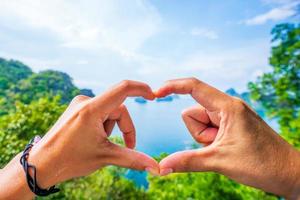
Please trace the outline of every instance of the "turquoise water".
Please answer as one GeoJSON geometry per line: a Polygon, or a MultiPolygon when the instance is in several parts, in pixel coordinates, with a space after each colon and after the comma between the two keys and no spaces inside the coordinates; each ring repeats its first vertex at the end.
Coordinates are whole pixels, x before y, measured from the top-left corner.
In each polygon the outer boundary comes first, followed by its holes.
{"type": "MultiPolygon", "coordinates": [[[[192,98],[184,99],[175,99],[171,102],[164,102],[166,101],[158,102],[154,101],[152,102],[148,101],[148,102],[144,104],[140,104],[136,102],[132,99],[128,99],[125,103],[130,113],[132,118],[135,125],[137,137],[137,142],[136,149],[152,156],[156,156],[163,152],[172,153],[176,151],[183,150],[187,147],[193,142],[192,138],[188,132],[181,118],[181,111],[186,108],[195,104],[195,102],[192,98]]],[[[116,131],[115,129],[114,134],[119,134],[117,129],[116,131]]]]}
{"type": "MultiPolygon", "coordinates": [[[[184,98],[175,99],[171,102],[163,101],[158,102],[156,101],[144,103],[138,103],[133,100],[135,99],[129,98],[125,103],[130,113],[136,128],[136,140],[137,142],[136,149],[152,156],[157,156],[164,152],[169,153],[187,149],[192,144],[193,140],[186,128],[181,118],[181,112],[183,109],[196,104],[192,98],[184,98]]],[[[129,169],[126,177],[135,181],[136,184],[147,188],[146,173],[130,170],[129,169]]],[[[113,135],[120,135],[119,129],[115,129],[113,135]]]]}
{"type": "MultiPolygon", "coordinates": [[[[181,118],[181,111],[185,108],[195,105],[196,103],[193,99],[186,96],[181,97],[170,102],[166,101],[162,101],[158,102],[154,101],[141,104],[136,102],[132,98],[128,99],[125,103],[130,113],[136,128],[137,136],[137,142],[136,149],[152,156],[157,156],[164,152],[171,153],[182,150],[188,149],[194,141],[187,130],[181,118]]],[[[126,177],[135,181],[137,185],[147,187],[146,174],[144,173],[129,170],[126,177]]],[[[276,123],[272,121],[268,121],[269,124],[276,129],[276,123]]],[[[113,135],[120,135],[118,129],[115,129],[113,135]]]]}

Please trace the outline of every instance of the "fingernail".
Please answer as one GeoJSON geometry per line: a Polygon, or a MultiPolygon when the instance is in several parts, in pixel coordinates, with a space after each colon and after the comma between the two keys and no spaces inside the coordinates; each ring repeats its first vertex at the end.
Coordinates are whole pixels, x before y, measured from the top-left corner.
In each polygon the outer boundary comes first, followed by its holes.
{"type": "Polygon", "coordinates": [[[146,167],[145,170],[149,173],[154,176],[158,176],[159,174],[158,170],[155,169],[151,167],[146,167]]]}
{"type": "Polygon", "coordinates": [[[173,169],[169,168],[164,168],[166,169],[161,169],[160,171],[160,175],[163,176],[165,176],[173,172],[173,169]]]}

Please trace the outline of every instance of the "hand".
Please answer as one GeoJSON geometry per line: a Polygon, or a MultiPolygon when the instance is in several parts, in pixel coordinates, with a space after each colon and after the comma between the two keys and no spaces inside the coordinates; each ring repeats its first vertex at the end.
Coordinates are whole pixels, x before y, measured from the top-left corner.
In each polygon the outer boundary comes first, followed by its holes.
{"type": "MultiPolygon", "coordinates": [[[[94,98],[90,98],[85,96],[77,96],[72,102],[57,122],[45,136],[37,143],[32,148],[29,155],[28,162],[37,167],[37,180],[40,187],[46,188],[69,179],[87,175],[98,169],[108,165],[114,165],[139,170],[146,170],[153,173],[159,173],[159,167],[157,162],[152,158],[140,152],[132,150],[135,146],[135,129],[126,107],[121,103],[129,96],[141,96],[149,100],[154,100],[154,95],[150,87],[143,83],[132,81],[124,81],[103,94],[94,98]],[[111,133],[116,122],[123,134],[126,147],[122,147],[109,141],[108,138],[111,133]]],[[[12,174],[11,171],[17,171],[16,177],[22,177],[22,181],[16,181],[25,183],[25,176],[17,157],[4,170],[1,176],[5,174],[12,174]]],[[[9,195],[9,189],[1,188],[7,192],[0,191],[0,199],[2,194],[9,195]]],[[[15,195],[13,199],[18,199],[15,195]]],[[[28,189],[28,185],[24,186],[28,189]]]]}
{"type": "Polygon", "coordinates": [[[284,196],[288,198],[300,198],[300,154],[290,145],[286,142],[274,131],[245,103],[241,100],[230,96],[194,78],[188,79],[179,79],[169,81],[155,93],[157,97],[163,97],[172,93],[183,94],[190,94],[199,104],[184,111],[182,115],[185,123],[188,129],[195,140],[205,146],[204,148],[179,152],[172,154],[164,159],[160,163],[160,172],[162,176],[172,172],[182,172],[213,171],[223,174],[241,183],[261,189],[265,191],[284,196]]]}

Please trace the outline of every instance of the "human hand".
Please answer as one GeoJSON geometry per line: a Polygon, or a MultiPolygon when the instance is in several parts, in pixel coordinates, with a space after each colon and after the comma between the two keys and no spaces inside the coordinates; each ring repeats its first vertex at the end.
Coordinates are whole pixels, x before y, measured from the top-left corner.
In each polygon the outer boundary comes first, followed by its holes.
{"type": "Polygon", "coordinates": [[[109,165],[114,165],[139,170],[147,170],[153,173],[158,173],[159,168],[157,162],[152,158],[140,152],[132,150],[135,146],[135,129],[126,107],[122,104],[127,96],[142,96],[149,100],[154,100],[154,95],[150,87],[144,83],[132,81],[124,81],[103,94],[94,98],[90,98],[85,96],[77,96],[71,103],[65,112],[49,132],[32,148],[28,161],[37,167],[38,176],[37,179],[42,187],[46,188],[54,184],[76,177],[87,175],[100,168],[109,165]],[[111,133],[116,122],[122,133],[127,148],[114,144],[107,139],[111,133]]]}
{"type": "MultiPolygon", "coordinates": [[[[159,174],[159,165],[154,159],[143,153],[133,150],[135,146],[135,128],[126,107],[122,104],[127,96],[141,96],[149,100],[154,100],[154,95],[150,87],[144,83],[132,81],[124,81],[103,94],[93,98],[82,96],[76,96],[56,123],[42,139],[33,146],[29,153],[28,162],[36,167],[37,171],[37,179],[38,185],[42,188],[48,188],[53,185],[73,178],[87,175],[98,169],[108,165],[114,165],[139,170],[146,170],[154,174],[159,174]],[[111,133],[116,122],[123,134],[126,147],[122,147],[109,141],[108,137],[111,133]]],[[[20,163],[20,155],[18,155],[1,171],[0,178],[0,199],[30,199],[32,196],[25,180],[24,172],[20,163]],[[14,178],[14,184],[7,184],[14,178]]]]}
{"type": "Polygon", "coordinates": [[[155,93],[157,97],[163,97],[172,93],[181,94],[190,94],[199,104],[183,111],[182,117],[188,129],[195,140],[205,146],[204,148],[179,152],[172,154],[164,159],[160,163],[160,174],[165,175],[172,172],[192,172],[211,171],[221,173],[238,182],[289,198],[300,198],[300,154],[290,145],[286,142],[273,130],[244,102],[238,98],[232,97],[194,78],[187,79],[178,79],[169,81],[157,91],[155,93]]]}

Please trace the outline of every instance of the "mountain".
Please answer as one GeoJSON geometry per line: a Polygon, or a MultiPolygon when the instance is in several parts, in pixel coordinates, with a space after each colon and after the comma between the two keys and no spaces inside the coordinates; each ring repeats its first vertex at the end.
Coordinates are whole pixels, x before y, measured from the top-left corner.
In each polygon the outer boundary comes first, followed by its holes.
{"type": "Polygon", "coordinates": [[[18,61],[14,60],[7,60],[0,57],[0,114],[6,112],[10,109],[14,108],[14,103],[17,101],[27,104],[33,101],[43,97],[49,97],[60,96],[62,104],[68,103],[72,100],[75,95],[81,94],[93,97],[94,95],[92,91],[88,89],[80,89],[74,85],[71,77],[67,74],[63,72],[51,70],[47,70],[36,73],[31,70],[28,66],[18,61]]]}
{"type": "Polygon", "coordinates": [[[29,67],[18,61],[12,60],[6,60],[2,58],[0,58],[0,95],[3,90],[8,89],[11,83],[15,83],[19,81],[20,80],[25,79],[34,73],[32,71],[29,67]]]}

